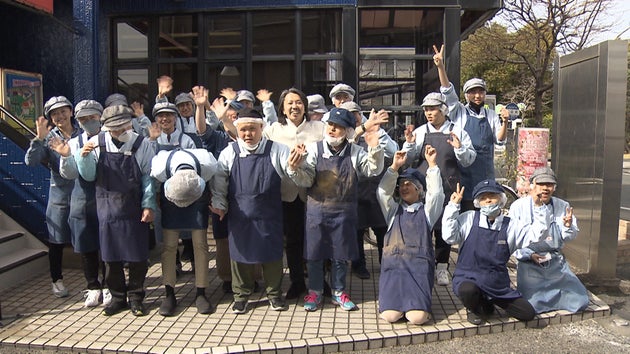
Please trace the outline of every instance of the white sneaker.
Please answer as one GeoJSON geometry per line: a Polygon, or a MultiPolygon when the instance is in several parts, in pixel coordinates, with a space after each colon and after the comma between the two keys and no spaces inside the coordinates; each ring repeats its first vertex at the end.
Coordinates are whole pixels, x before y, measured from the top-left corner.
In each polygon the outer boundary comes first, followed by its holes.
{"type": "Polygon", "coordinates": [[[437,284],[442,286],[446,286],[449,285],[450,281],[450,276],[447,269],[447,264],[445,263],[438,263],[436,267],[436,272],[437,284]]]}
{"type": "Polygon", "coordinates": [[[60,279],[55,282],[52,283],[52,291],[55,296],[60,298],[64,297],[67,297],[69,293],[67,289],[64,285],[62,280],[60,279]]]}
{"type": "Polygon", "coordinates": [[[85,298],[84,306],[87,307],[94,307],[99,305],[101,296],[101,290],[96,289],[94,290],[88,290],[84,291],[84,300],[85,298]]]}
{"type": "Polygon", "coordinates": [[[112,300],[112,296],[110,291],[108,290],[110,289],[103,289],[102,293],[103,297],[103,304],[105,307],[109,305],[110,304],[112,300]]]}

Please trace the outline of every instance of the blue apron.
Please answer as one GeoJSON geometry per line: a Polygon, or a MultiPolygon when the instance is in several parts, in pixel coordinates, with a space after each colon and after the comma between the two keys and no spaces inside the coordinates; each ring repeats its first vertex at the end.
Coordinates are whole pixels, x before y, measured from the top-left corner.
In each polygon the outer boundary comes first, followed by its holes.
{"type": "Polygon", "coordinates": [[[379,313],[388,310],[394,310],[404,312],[415,310],[431,311],[432,297],[432,291],[434,283],[434,273],[435,263],[432,239],[423,206],[414,212],[406,212],[400,204],[393,223],[385,237],[381,267],[381,273],[379,283],[379,313]]]}
{"type": "MultiPolygon", "coordinates": [[[[359,176],[358,185],[358,229],[361,230],[370,227],[379,228],[377,227],[385,228],[387,227],[387,223],[381,210],[376,196],[379,183],[388,168],[383,168],[382,172],[379,175],[370,177],[359,176]]],[[[366,151],[368,151],[368,146],[362,135],[357,143],[360,146],[366,151]]],[[[393,159],[385,157],[385,162],[384,166],[389,166],[393,159]]]]}
{"type": "Polygon", "coordinates": [[[267,263],[279,260],[283,257],[283,221],[280,185],[281,179],[274,167],[271,160],[270,153],[273,142],[267,141],[263,154],[250,154],[244,157],[240,157],[240,149],[237,143],[231,144],[236,154],[229,178],[228,193],[228,223],[230,256],[233,261],[249,264],[267,263]]]}
{"type": "MultiPolygon", "coordinates": [[[[181,127],[180,131],[184,134],[188,135],[193,141],[197,149],[198,148],[203,148],[203,142],[199,135],[196,134],[196,125],[195,128],[195,133],[189,132],[186,131],[183,117],[179,116],[178,122],[181,127]]],[[[185,120],[193,119],[194,122],[195,117],[190,117],[185,120]]]]}
{"type": "MultiPolygon", "coordinates": [[[[162,214],[161,224],[163,229],[186,230],[207,229],[208,225],[209,209],[209,194],[208,183],[201,197],[189,206],[182,208],[177,206],[165,197],[164,188],[164,183],[161,187],[160,200],[160,206],[162,214]]],[[[194,154],[185,150],[172,150],[169,155],[166,162],[166,175],[167,179],[171,177],[171,161],[174,154],[177,151],[183,152],[189,154],[195,162],[195,167],[198,174],[202,170],[199,161],[194,154]]]]}
{"type": "Polygon", "coordinates": [[[323,158],[323,142],[316,143],[318,151],[316,169],[316,177],[313,185],[307,191],[307,197],[305,243],[305,260],[323,260],[327,259],[344,260],[353,260],[358,259],[359,255],[356,232],[357,228],[357,194],[358,176],[352,164],[351,155],[352,144],[348,143],[340,155],[334,155],[327,158],[323,158]]]}
{"type": "Polygon", "coordinates": [[[473,146],[477,153],[476,158],[470,166],[461,168],[461,177],[462,183],[465,187],[463,200],[473,200],[472,192],[477,183],[487,179],[495,179],[494,168],[494,133],[490,124],[486,117],[480,119],[467,113],[467,120],[464,129],[470,136],[473,146]]]}
{"type": "Polygon", "coordinates": [[[499,231],[479,227],[480,212],[475,210],[473,225],[467,238],[461,246],[455,271],[453,275],[453,290],[459,297],[459,287],[463,281],[472,282],[491,298],[510,299],[521,297],[520,293],[510,287],[510,279],[506,265],[511,255],[507,240],[507,229],[510,221],[509,217],[504,217],[499,231]]]}
{"type": "MultiPolygon", "coordinates": [[[[73,239],[72,241],[75,252],[82,253],[94,252],[99,250],[99,229],[95,195],[96,191],[95,182],[88,182],[80,176],[75,181],[74,188],[72,192],[72,199],[70,205],[70,213],[68,221],[72,232],[73,239]]],[[[78,135],[79,150],[83,147],[84,143],[82,134],[78,135]]]]}
{"type": "MultiPolygon", "coordinates": [[[[554,220],[550,225],[548,235],[543,239],[527,247],[540,254],[551,253],[551,259],[547,262],[540,264],[530,261],[519,261],[517,275],[517,288],[530,303],[538,313],[542,313],[557,310],[566,310],[572,312],[581,311],[587,307],[589,301],[586,288],[570,269],[563,255],[560,251],[562,244],[562,239],[559,225],[554,220]]],[[[533,220],[533,204],[530,204],[531,220],[533,220]]],[[[552,199],[551,205],[552,209],[551,215],[554,215],[552,199]]]]}
{"type": "MultiPolygon", "coordinates": [[[[49,193],[46,211],[46,222],[49,235],[49,242],[55,244],[63,244],[72,242],[72,235],[68,220],[70,213],[70,201],[75,182],[64,178],[59,174],[60,155],[55,151],[47,146],[50,140],[54,136],[62,136],[62,134],[56,126],[49,133],[45,142],[47,151],[49,151],[47,164],[51,172],[50,178],[49,193]]],[[[74,129],[71,137],[75,137],[80,134],[80,130],[74,129]]]]}
{"type": "Polygon", "coordinates": [[[97,166],[96,194],[101,252],[103,261],[108,262],[119,262],[123,261],[134,262],[146,261],[149,256],[149,225],[141,222],[142,210],[142,173],[135,157],[135,153],[144,139],[141,135],[137,137],[130,152],[107,152],[104,133],[100,133],[98,138],[100,150],[99,160],[97,166]]]}

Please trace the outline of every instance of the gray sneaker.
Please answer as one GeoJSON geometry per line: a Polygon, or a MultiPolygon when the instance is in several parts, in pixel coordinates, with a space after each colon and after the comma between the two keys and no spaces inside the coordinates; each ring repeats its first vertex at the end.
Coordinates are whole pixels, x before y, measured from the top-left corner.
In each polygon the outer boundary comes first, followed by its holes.
{"type": "Polygon", "coordinates": [[[64,285],[62,280],[60,279],[52,283],[52,291],[55,296],[61,298],[66,297],[70,294],[69,293],[67,289],[64,285]]]}

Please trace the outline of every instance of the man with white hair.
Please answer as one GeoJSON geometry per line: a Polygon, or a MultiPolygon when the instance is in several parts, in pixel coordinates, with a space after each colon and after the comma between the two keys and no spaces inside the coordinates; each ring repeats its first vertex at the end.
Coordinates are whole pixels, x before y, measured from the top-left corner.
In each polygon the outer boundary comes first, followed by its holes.
{"type": "Polygon", "coordinates": [[[149,256],[149,224],[154,218],[154,212],[157,208],[154,189],[150,175],[151,160],[156,153],[152,145],[142,136],[132,130],[132,111],[129,107],[119,105],[106,108],[101,118],[103,125],[99,134],[91,138],[74,156],[80,176],[87,181],[96,181],[96,201],[99,224],[100,247],[102,258],[106,265],[106,283],[112,296],[112,301],[103,311],[103,315],[110,316],[118,313],[129,307],[134,316],[144,316],[146,311],[142,302],[145,296],[144,283],[148,268],[147,263],[149,256]],[[129,266],[129,282],[126,283],[123,265],[126,261],[129,266]]]}
{"type": "Polygon", "coordinates": [[[561,251],[565,242],[575,239],[579,231],[573,209],[568,202],[553,196],[557,183],[556,175],[552,169],[545,166],[536,169],[530,178],[531,194],[517,200],[510,206],[509,215],[513,218],[529,224],[534,223],[536,219],[543,220],[546,227],[541,234],[525,243],[523,248],[516,251],[515,256],[519,260],[517,275],[517,288],[532,305],[537,313],[541,313],[555,310],[566,310],[572,312],[580,311],[586,308],[589,302],[587,290],[571,270],[561,251]]]}
{"type": "MultiPolygon", "coordinates": [[[[335,107],[340,108],[343,103],[348,102],[353,102],[356,92],[352,87],[344,83],[338,83],[330,90],[329,96],[334,106],[335,107]]],[[[326,122],[329,118],[331,112],[327,112],[322,117],[321,121],[326,122]]]]}
{"type": "Polygon", "coordinates": [[[502,308],[510,316],[527,322],[536,316],[534,308],[523,297],[520,292],[511,288],[508,270],[506,265],[512,253],[523,246],[526,241],[541,231],[545,226],[540,223],[526,224],[502,215],[502,210],[507,200],[502,188],[496,181],[487,179],[478,183],[473,190],[474,206],[481,210],[473,210],[460,213],[460,204],[464,194],[464,187],[457,185],[444,212],[442,221],[443,239],[450,244],[459,243],[459,252],[457,264],[453,276],[453,290],[467,310],[467,321],[475,325],[480,325],[493,314],[495,304],[502,308]]]}
{"type": "MultiPolygon", "coordinates": [[[[419,158],[419,169],[424,175],[428,169],[428,164],[422,153],[427,145],[434,147],[438,153],[437,163],[440,169],[443,187],[445,195],[450,196],[461,179],[461,169],[470,166],[476,158],[476,152],[473,147],[468,133],[453,123],[448,117],[449,112],[445,96],[437,92],[432,92],[425,96],[421,105],[428,122],[414,130],[412,125],[406,127],[405,134],[406,141],[403,145],[402,151],[407,151],[407,163],[416,167],[416,159],[419,158]]],[[[435,244],[436,276],[438,285],[448,285],[450,281],[448,266],[451,247],[442,239],[441,216],[432,230],[435,237],[435,244]]]]}
{"type": "MultiPolygon", "coordinates": [[[[282,296],[281,284],[283,269],[283,222],[281,192],[281,180],[289,177],[289,166],[295,167],[302,161],[301,153],[294,150],[290,152],[287,146],[274,142],[263,137],[264,121],[260,113],[254,110],[244,110],[234,123],[238,134],[238,139],[223,150],[219,156],[217,172],[212,187],[212,211],[222,218],[227,216],[232,274],[232,289],[234,296],[233,312],[237,314],[246,313],[248,299],[255,289],[254,268],[256,264],[262,264],[267,296],[272,311],[286,311],[286,303],[282,296]]],[[[292,169],[292,175],[304,174],[304,171],[292,169]]]]}

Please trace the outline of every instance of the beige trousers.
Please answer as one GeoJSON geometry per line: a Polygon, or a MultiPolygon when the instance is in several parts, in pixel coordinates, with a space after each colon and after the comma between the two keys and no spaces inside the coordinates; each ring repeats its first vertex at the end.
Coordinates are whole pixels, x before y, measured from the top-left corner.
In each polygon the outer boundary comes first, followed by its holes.
{"type": "MultiPolygon", "coordinates": [[[[209,282],[208,269],[209,257],[208,253],[207,232],[204,228],[197,230],[191,230],[192,235],[195,269],[195,285],[199,288],[207,288],[209,282]]],[[[175,287],[176,281],[176,255],[180,231],[181,230],[163,229],[163,248],[161,256],[163,279],[163,284],[168,286],[175,287]]]]}

